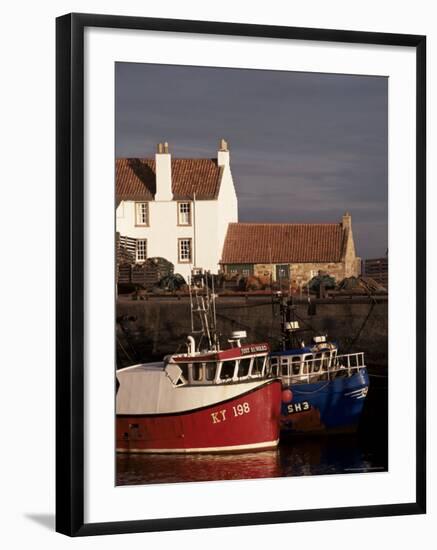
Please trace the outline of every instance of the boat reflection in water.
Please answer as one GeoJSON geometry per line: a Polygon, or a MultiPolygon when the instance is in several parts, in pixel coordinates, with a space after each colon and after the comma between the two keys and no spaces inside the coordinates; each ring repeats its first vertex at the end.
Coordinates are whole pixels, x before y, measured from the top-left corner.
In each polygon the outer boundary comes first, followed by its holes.
{"type": "Polygon", "coordinates": [[[129,485],[159,483],[190,482],[284,477],[310,475],[355,473],[387,471],[387,454],[385,448],[372,445],[358,437],[350,435],[297,440],[291,443],[281,444],[277,450],[236,454],[182,454],[178,455],[142,454],[117,454],[117,485],[129,485]]]}
{"type": "Polygon", "coordinates": [[[192,482],[218,480],[265,478],[278,477],[282,475],[278,450],[274,450],[254,452],[250,453],[224,454],[124,454],[117,454],[117,485],[124,485],[157,483],[192,482]]]}

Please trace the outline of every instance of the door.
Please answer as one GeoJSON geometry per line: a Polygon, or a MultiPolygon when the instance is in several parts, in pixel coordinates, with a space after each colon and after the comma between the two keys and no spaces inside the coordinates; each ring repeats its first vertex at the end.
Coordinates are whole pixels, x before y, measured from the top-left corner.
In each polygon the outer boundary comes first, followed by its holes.
{"type": "Polygon", "coordinates": [[[290,277],[290,268],[289,264],[277,264],[276,267],[276,280],[277,282],[286,281],[288,282],[290,277]]]}

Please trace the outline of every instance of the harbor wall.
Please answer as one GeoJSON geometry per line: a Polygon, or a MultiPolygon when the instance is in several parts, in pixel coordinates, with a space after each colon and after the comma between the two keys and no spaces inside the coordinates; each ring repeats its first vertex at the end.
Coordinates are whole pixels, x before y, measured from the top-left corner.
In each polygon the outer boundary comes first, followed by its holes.
{"type": "MultiPolygon", "coordinates": [[[[137,362],[160,360],[165,355],[185,350],[186,337],[191,331],[190,307],[187,299],[173,299],[133,300],[124,298],[117,301],[117,362],[118,368],[137,362]]],[[[311,326],[319,333],[327,333],[329,338],[338,342],[341,353],[364,351],[367,365],[383,369],[387,367],[388,353],[388,304],[386,300],[378,301],[364,299],[359,301],[350,300],[341,302],[329,301],[316,303],[316,315],[309,315],[308,304],[304,302],[296,305],[296,312],[301,321],[301,326],[311,326]]],[[[278,308],[274,311],[270,302],[266,299],[248,300],[241,298],[229,298],[217,300],[217,318],[218,330],[223,336],[223,342],[232,330],[247,330],[247,341],[268,341],[273,346],[279,346],[280,332],[280,320],[278,308]]],[[[311,331],[303,336],[310,339],[311,331]]]]}

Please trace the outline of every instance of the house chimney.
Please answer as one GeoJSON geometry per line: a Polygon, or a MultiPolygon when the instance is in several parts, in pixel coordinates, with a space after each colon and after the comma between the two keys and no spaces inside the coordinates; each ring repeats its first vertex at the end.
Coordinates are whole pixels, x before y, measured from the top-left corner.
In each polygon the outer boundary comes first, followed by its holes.
{"type": "Polygon", "coordinates": [[[346,229],[351,229],[352,224],[351,215],[346,211],[344,215],[342,217],[342,227],[346,229]]]}
{"type": "Polygon", "coordinates": [[[229,166],[229,151],[228,144],[226,140],[222,138],[220,141],[219,148],[217,155],[217,162],[218,166],[229,166]]]}
{"type": "Polygon", "coordinates": [[[167,142],[159,143],[157,147],[157,153],[155,154],[156,172],[156,187],[155,200],[160,201],[169,201],[173,199],[171,169],[171,156],[169,152],[169,147],[167,142]]]}

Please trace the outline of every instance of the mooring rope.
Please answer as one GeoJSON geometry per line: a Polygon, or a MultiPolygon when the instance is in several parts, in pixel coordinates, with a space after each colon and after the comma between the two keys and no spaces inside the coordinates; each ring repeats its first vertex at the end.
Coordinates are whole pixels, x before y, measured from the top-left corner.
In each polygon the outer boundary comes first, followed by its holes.
{"type": "Polygon", "coordinates": [[[355,337],[349,345],[345,353],[348,353],[352,348],[355,344],[360,336],[366,324],[369,319],[374,307],[376,303],[376,300],[373,300],[370,307],[366,317],[363,322],[358,332],[355,337]]]}
{"type": "Polygon", "coordinates": [[[327,387],[330,383],[332,381],[328,380],[324,385],[317,389],[312,391],[305,391],[297,390],[293,389],[293,393],[296,394],[305,395],[309,395],[317,393],[320,391],[321,391],[327,387]]]}

